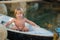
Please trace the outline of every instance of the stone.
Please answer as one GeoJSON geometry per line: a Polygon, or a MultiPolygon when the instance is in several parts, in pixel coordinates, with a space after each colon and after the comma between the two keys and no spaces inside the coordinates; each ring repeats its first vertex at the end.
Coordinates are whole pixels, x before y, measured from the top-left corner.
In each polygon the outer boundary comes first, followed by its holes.
{"type": "Polygon", "coordinates": [[[7,8],[5,4],[0,4],[0,14],[4,14],[7,15],[7,8]]]}
{"type": "Polygon", "coordinates": [[[0,25],[0,40],[6,40],[7,38],[7,31],[5,26],[1,24],[0,25]]]}

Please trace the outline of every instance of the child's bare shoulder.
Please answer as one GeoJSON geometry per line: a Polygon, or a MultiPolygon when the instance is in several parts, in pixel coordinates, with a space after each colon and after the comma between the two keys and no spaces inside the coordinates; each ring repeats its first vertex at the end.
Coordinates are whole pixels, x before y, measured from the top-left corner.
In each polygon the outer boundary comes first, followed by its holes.
{"type": "Polygon", "coordinates": [[[11,18],[10,21],[15,21],[16,19],[15,18],[11,18]]]}
{"type": "Polygon", "coordinates": [[[28,18],[23,18],[26,20],[28,18]]]}
{"type": "Polygon", "coordinates": [[[25,21],[27,18],[24,18],[25,21]]]}

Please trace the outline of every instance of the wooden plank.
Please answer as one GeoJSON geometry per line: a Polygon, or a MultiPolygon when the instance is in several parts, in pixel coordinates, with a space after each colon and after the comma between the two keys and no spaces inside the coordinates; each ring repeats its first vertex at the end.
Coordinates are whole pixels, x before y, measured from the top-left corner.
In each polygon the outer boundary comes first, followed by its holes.
{"type": "Polygon", "coordinates": [[[0,1],[0,3],[18,3],[20,1],[0,1]]]}
{"type": "Polygon", "coordinates": [[[24,2],[33,2],[38,1],[38,2],[42,0],[20,0],[18,1],[0,1],[0,3],[13,3],[24,2]]]}

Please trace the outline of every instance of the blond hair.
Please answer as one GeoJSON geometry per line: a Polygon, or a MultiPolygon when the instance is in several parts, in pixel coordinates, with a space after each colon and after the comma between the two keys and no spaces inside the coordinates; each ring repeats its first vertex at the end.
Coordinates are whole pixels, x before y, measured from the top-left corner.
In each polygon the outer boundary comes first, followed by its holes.
{"type": "Polygon", "coordinates": [[[14,12],[14,15],[16,15],[18,10],[22,11],[23,14],[23,9],[21,8],[16,8],[14,12]]]}

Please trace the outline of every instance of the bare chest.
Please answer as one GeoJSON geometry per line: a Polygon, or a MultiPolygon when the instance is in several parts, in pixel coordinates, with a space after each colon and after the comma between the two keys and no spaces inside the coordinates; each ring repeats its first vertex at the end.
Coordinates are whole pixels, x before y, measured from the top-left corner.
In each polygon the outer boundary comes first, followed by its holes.
{"type": "Polygon", "coordinates": [[[15,23],[15,25],[20,26],[25,26],[25,20],[16,20],[15,23]]]}

